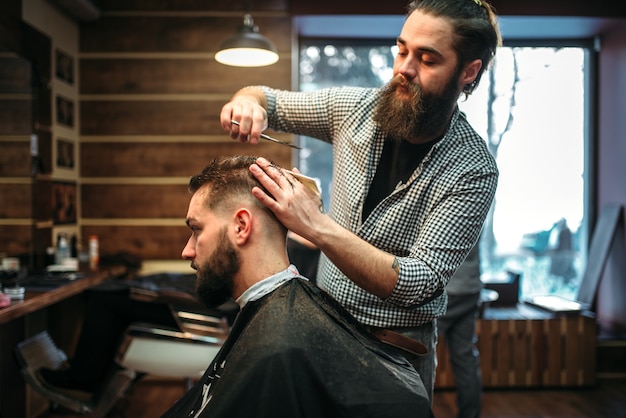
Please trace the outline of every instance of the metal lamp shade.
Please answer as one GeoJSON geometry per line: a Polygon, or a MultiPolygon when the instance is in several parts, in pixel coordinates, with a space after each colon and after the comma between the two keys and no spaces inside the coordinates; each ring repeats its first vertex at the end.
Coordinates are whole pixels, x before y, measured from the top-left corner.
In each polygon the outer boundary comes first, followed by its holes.
{"type": "Polygon", "coordinates": [[[248,13],[244,17],[244,24],[238,28],[237,32],[222,43],[220,49],[215,55],[216,61],[226,65],[244,67],[250,67],[265,66],[273,64],[278,61],[279,57],[276,48],[273,43],[258,32],[258,27],[253,24],[252,18],[248,13]]]}

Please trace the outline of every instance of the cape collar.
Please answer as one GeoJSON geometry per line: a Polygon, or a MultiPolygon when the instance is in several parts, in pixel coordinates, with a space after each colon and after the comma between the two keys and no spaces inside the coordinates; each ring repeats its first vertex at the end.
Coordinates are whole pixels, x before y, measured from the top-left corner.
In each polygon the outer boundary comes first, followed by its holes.
{"type": "Polygon", "coordinates": [[[236,301],[239,305],[242,310],[246,304],[251,301],[257,300],[273,291],[284,283],[296,277],[302,277],[293,263],[287,269],[266,278],[256,283],[247,289],[236,301]]]}

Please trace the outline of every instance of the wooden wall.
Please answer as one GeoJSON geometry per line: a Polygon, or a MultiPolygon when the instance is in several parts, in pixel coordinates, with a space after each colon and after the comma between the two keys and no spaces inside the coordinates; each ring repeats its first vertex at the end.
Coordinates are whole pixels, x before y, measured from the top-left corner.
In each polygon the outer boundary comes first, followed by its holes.
{"type": "MultiPolygon", "coordinates": [[[[177,260],[188,235],[182,223],[188,200],[186,189],[187,178],[202,168],[209,158],[222,154],[251,153],[268,156],[280,164],[291,166],[292,150],[268,142],[254,148],[230,141],[218,124],[218,111],[234,91],[244,85],[261,83],[284,88],[292,87],[292,71],[296,57],[292,57],[293,31],[292,16],[311,14],[402,14],[405,4],[403,0],[385,2],[348,0],[343,2],[329,1],[262,0],[250,2],[253,16],[262,33],[275,42],[280,52],[280,62],[269,67],[241,69],[223,66],[214,61],[214,55],[221,41],[233,33],[241,23],[244,2],[194,0],[157,2],[150,0],[107,0],[100,3],[103,12],[97,21],[80,23],[80,48],[76,66],[80,96],[75,101],[74,123],[71,129],[60,129],[51,118],[51,99],[49,87],[43,90],[47,120],[40,118],[39,129],[40,149],[47,172],[58,147],[52,147],[61,137],[75,141],[78,167],[69,179],[52,166],[52,176],[37,183],[37,202],[31,202],[42,216],[31,214],[37,226],[32,236],[28,234],[29,222],[10,219],[29,205],[28,197],[9,199],[15,188],[25,188],[26,179],[20,184],[2,183],[0,194],[6,213],[0,215],[0,252],[16,255],[36,243],[38,255],[45,251],[59,227],[51,215],[52,189],[67,180],[76,184],[78,218],[73,228],[80,229],[80,241],[86,243],[89,235],[99,234],[102,254],[126,251],[134,253],[146,260],[177,260]]],[[[608,0],[593,3],[563,0],[516,2],[492,0],[501,15],[545,15],[622,16],[608,0]]],[[[21,0],[7,0],[0,3],[0,39],[22,48],[20,14],[22,10],[21,0]]],[[[50,84],[52,55],[65,39],[54,30],[46,40],[47,54],[40,55],[42,86],[50,84]]],[[[25,136],[16,143],[3,142],[3,156],[16,155],[10,147],[25,148],[28,144],[25,136]]],[[[1,166],[7,168],[18,160],[8,156],[1,166]]],[[[38,51],[29,51],[31,58],[42,50],[35,42],[38,51]]],[[[53,6],[30,2],[31,7],[53,6]]],[[[48,25],[55,25],[55,19],[48,19],[48,25]]]]}
{"type": "MultiPolygon", "coordinates": [[[[228,67],[216,62],[214,56],[222,40],[231,35],[242,22],[243,2],[190,0],[185,2],[121,1],[103,1],[102,17],[95,22],[82,24],[80,30],[80,194],[82,242],[91,234],[99,235],[101,255],[126,251],[139,256],[144,260],[178,260],[189,235],[184,220],[190,196],[187,191],[188,178],[202,169],[215,156],[247,153],[266,156],[284,166],[291,166],[292,152],[289,147],[268,143],[253,147],[230,140],[219,124],[219,112],[222,106],[238,88],[252,84],[266,84],[281,88],[291,89],[291,19],[287,12],[287,0],[255,1],[251,13],[260,32],[274,42],[280,53],[280,62],[267,67],[249,68],[228,67]]],[[[276,134],[281,139],[292,140],[291,136],[276,134]]]]}

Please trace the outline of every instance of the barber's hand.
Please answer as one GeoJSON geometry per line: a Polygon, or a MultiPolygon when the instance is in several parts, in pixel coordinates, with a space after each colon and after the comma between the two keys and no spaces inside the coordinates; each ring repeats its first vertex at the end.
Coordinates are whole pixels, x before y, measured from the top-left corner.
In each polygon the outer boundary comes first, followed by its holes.
{"type": "Polygon", "coordinates": [[[291,231],[316,244],[315,233],[323,222],[327,222],[331,219],[326,215],[321,196],[302,183],[290,173],[283,169],[272,164],[266,159],[261,157],[257,159],[257,163],[250,166],[250,171],[268,191],[271,196],[258,187],[253,188],[252,193],[259,201],[269,208],[282,223],[291,231]]]}
{"type": "Polygon", "coordinates": [[[260,135],[267,127],[267,113],[264,107],[261,106],[254,96],[249,96],[242,94],[235,96],[232,100],[223,106],[220,115],[220,121],[223,129],[230,133],[230,137],[244,143],[249,141],[253,144],[257,144],[260,139],[260,135]],[[234,119],[239,125],[231,123],[234,119]]]}

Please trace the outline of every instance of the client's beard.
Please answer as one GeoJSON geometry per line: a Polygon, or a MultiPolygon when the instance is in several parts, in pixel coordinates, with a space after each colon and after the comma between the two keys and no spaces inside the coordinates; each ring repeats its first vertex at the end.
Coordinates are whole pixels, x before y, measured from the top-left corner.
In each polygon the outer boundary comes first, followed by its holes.
{"type": "Polygon", "coordinates": [[[228,238],[224,229],[220,242],[217,247],[210,256],[204,265],[196,267],[197,273],[196,294],[199,301],[209,308],[213,308],[218,306],[229,300],[232,296],[234,286],[233,281],[234,275],[239,271],[240,265],[239,255],[228,238]]]}
{"type": "Polygon", "coordinates": [[[452,112],[460,93],[457,84],[458,74],[455,72],[446,85],[441,93],[425,93],[418,84],[407,82],[403,76],[397,75],[383,88],[380,99],[374,111],[374,120],[393,140],[407,140],[415,138],[430,140],[436,139],[444,133],[452,112]],[[410,98],[401,101],[396,95],[397,86],[404,86],[410,98]]]}

